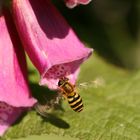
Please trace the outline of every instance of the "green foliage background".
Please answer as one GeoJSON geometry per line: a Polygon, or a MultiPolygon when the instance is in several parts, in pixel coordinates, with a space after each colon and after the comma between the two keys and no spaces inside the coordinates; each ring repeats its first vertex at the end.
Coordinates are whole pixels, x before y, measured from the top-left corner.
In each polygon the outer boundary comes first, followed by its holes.
{"type": "MultiPolygon", "coordinates": [[[[62,106],[63,110],[57,110],[52,112],[52,116],[48,119],[44,119],[39,116],[34,110],[30,110],[11,127],[2,139],[12,139],[21,138],[18,140],[30,140],[35,138],[42,140],[47,139],[57,140],[61,139],[76,140],[139,140],[140,138],[140,88],[140,71],[131,72],[131,73],[116,66],[107,62],[96,54],[94,54],[87,62],[82,65],[81,72],[79,78],[79,83],[83,82],[94,81],[94,83],[89,85],[88,88],[80,88],[79,92],[83,99],[84,105],[84,110],[80,113],[76,113],[71,110],[67,102],[68,101],[63,101],[62,106]],[[33,134],[34,136],[29,137],[33,134]],[[24,136],[25,138],[20,139],[24,136]]],[[[39,77],[31,63],[29,63],[30,75],[30,81],[32,90],[35,96],[37,93],[40,97],[44,91],[46,95],[51,93],[44,87],[40,88],[37,83],[39,79],[39,77]]]]}
{"type": "Polygon", "coordinates": [[[131,69],[136,69],[140,68],[140,14],[140,1],[138,0],[92,0],[88,5],[84,6],[79,6],[74,9],[71,10],[67,8],[66,7],[63,2],[61,3],[60,1],[54,0],[54,1],[61,12],[72,26],[76,32],[80,37],[80,38],[86,42],[92,47],[103,57],[112,63],[131,69]]]}

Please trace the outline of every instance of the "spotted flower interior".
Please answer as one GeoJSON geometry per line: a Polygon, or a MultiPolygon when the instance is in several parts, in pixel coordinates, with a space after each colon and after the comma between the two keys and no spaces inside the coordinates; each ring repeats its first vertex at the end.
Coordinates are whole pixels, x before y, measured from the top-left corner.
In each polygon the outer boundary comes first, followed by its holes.
{"type": "Polygon", "coordinates": [[[49,69],[45,76],[47,79],[57,79],[63,77],[68,73],[70,72],[70,66],[69,68],[68,64],[59,64],[61,65],[56,65],[49,69]]]}
{"type": "Polygon", "coordinates": [[[58,83],[59,79],[63,77],[67,77],[72,84],[76,84],[75,83],[77,76],[78,72],[79,73],[78,63],[80,64],[82,60],[78,60],[80,61],[77,61],[66,63],[61,64],[52,66],[45,74],[40,82],[41,85],[44,85],[46,83],[49,88],[54,90],[58,88],[58,83]]]}
{"type": "Polygon", "coordinates": [[[14,122],[12,121],[15,121],[19,115],[20,115],[22,111],[21,108],[19,108],[13,107],[3,102],[0,102],[0,135],[2,135],[9,126],[10,125],[14,122]]]}

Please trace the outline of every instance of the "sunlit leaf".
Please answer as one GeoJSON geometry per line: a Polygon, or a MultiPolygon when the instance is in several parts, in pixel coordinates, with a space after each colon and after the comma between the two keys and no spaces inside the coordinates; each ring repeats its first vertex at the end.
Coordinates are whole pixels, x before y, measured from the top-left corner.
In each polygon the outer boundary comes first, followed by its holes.
{"type": "MultiPolygon", "coordinates": [[[[54,135],[63,140],[63,137],[67,139],[66,137],[74,139],[85,140],[136,140],[140,139],[140,83],[140,71],[135,72],[131,73],[118,67],[108,63],[103,59],[96,55],[93,55],[84,65],[83,63],[78,83],[79,82],[97,81],[98,85],[96,87],[94,82],[93,85],[88,88],[82,89],[79,90],[79,93],[83,99],[84,109],[81,113],[77,113],[71,110],[66,100],[64,100],[62,106],[62,110],[55,111],[49,118],[44,119],[38,115],[34,110],[30,111],[21,118],[16,124],[12,126],[4,137],[6,139],[10,138],[14,138],[27,137],[31,135],[36,135],[47,134],[46,139],[50,135],[54,135]],[[103,84],[99,79],[103,79],[103,84]]],[[[45,93],[49,95],[53,94],[44,87],[39,87],[37,83],[39,78],[36,72],[30,63],[30,80],[32,89],[35,95],[45,93]]]]}

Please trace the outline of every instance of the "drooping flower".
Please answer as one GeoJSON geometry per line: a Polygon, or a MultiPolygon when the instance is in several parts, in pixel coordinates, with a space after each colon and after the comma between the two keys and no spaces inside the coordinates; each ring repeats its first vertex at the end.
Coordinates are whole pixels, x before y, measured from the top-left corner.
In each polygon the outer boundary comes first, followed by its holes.
{"type": "Polygon", "coordinates": [[[23,109],[20,108],[24,107],[28,107],[33,106],[33,104],[37,101],[33,98],[32,98],[28,87],[27,78],[27,72],[25,59],[25,55],[23,49],[21,48],[21,44],[14,25],[12,21],[8,12],[5,11],[4,10],[0,16],[0,71],[0,121],[0,135],[2,135],[12,122],[13,123],[16,119],[21,113],[23,109]]]}
{"type": "Polygon", "coordinates": [[[92,53],[92,49],[86,48],[80,40],[79,40],[74,32],[57,10],[49,0],[13,0],[13,13],[18,32],[22,41],[24,47],[26,51],[33,63],[39,71],[41,75],[41,79],[40,84],[42,85],[47,84],[49,88],[53,89],[57,89],[57,84],[60,77],[67,76],[72,83],[75,83],[79,69],[81,63],[87,59],[92,53]]]}
{"type": "MultiPolygon", "coordinates": [[[[65,76],[69,78],[72,83],[75,83],[79,70],[80,64],[84,62],[92,53],[92,49],[86,48],[83,44],[77,37],[74,32],[64,19],[51,3],[49,0],[12,0],[12,10],[13,18],[11,17],[10,13],[3,9],[0,15],[0,70],[1,68],[0,77],[0,135],[2,135],[5,131],[17,118],[22,112],[25,108],[33,106],[36,101],[31,95],[28,87],[25,58],[24,51],[21,44],[21,41],[25,49],[31,60],[41,74],[41,78],[40,83],[42,85],[47,84],[50,89],[57,89],[57,85],[59,78],[65,76]],[[13,22],[13,19],[15,20],[16,28],[13,22]]],[[[80,1],[76,2],[75,0],[76,5],[72,6],[67,5],[71,8],[81,3],[80,1]]],[[[84,5],[87,2],[83,2],[84,5]]]]}
{"type": "Polygon", "coordinates": [[[72,8],[76,7],[77,5],[81,4],[85,5],[89,3],[91,0],[65,0],[66,4],[67,7],[72,8]]]}

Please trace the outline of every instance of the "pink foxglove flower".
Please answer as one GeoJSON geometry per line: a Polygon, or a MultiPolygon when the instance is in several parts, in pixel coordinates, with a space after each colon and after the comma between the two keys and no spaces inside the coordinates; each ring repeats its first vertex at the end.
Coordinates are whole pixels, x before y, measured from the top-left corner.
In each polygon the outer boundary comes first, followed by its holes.
{"type": "MultiPolygon", "coordinates": [[[[24,48],[32,61],[40,73],[41,77],[40,84],[42,85],[47,84],[49,88],[53,89],[57,89],[58,85],[58,79],[65,76],[69,78],[72,83],[75,83],[79,70],[80,65],[91,55],[93,49],[86,48],[81,41],[80,41],[71,28],[60,14],[50,2],[49,0],[12,0],[12,12],[15,22],[17,29],[15,27],[13,21],[10,14],[4,10],[0,14],[0,70],[1,68],[0,75],[0,135],[2,135],[7,129],[19,116],[22,112],[24,108],[30,107],[34,105],[36,101],[31,95],[28,87],[26,65],[24,51],[21,47],[21,41],[24,46],[24,48]],[[16,30],[18,30],[19,36],[18,35],[16,30]]],[[[73,4],[66,4],[71,8],[79,4],[84,4],[88,3],[86,0],[84,1],[74,1],[73,4]]],[[[2,4],[1,2],[5,2],[4,0],[0,0],[0,7],[2,4]]],[[[71,1],[66,1],[68,3],[71,1]]]]}
{"type": "Polygon", "coordinates": [[[93,49],[86,48],[83,44],[78,38],[72,29],[52,4],[49,0],[13,0],[13,13],[15,21],[16,26],[24,47],[33,63],[39,71],[41,75],[41,79],[40,84],[42,85],[47,84],[50,89],[56,89],[58,88],[57,84],[60,77],[67,76],[73,84],[75,83],[78,73],[81,62],[82,64],[91,54],[93,49]]]}
{"type": "Polygon", "coordinates": [[[67,7],[72,8],[76,7],[77,5],[81,4],[85,5],[89,3],[91,0],[65,0],[66,4],[67,7]]]}
{"type": "Polygon", "coordinates": [[[9,13],[7,12],[2,12],[0,16],[0,135],[2,135],[9,126],[9,125],[13,123],[21,113],[23,109],[20,108],[23,107],[28,107],[33,106],[33,105],[36,101],[33,97],[32,99],[30,92],[28,88],[27,78],[25,57],[23,49],[21,48],[21,44],[17,34],[16,30],[9,13]]]}

